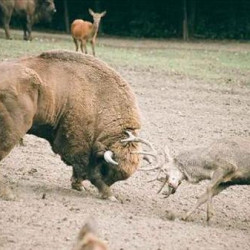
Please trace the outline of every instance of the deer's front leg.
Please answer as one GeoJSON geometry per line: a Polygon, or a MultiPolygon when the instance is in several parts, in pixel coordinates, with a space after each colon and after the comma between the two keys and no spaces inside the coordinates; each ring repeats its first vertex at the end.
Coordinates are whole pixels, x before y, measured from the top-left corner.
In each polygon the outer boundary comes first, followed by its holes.
{"type": "Polygon", "coordinates": [[[208,194],[206,191],[205,193],[201,195],[193,208],[189,210],[183,218],[183,220],[187,220],[194,211],[200,206],[205,203],[208,199],[208,194]]]}
{"type": "Polygon", "coordinates": [[[91,43],[93,56],[95,56],[95,39],[93,39],[89,42],[91,43]]]}
{"type": "Polygon", "coordinates": [[[213,215],[214,214],[213,209],[212,202],[212,198],[226,188],[229,185],[223,185],[221,184],[227,176],[232,174],[236,167],[230,164],[225,165],[225,163],[224,163],[222,168],[218,167],[214,172],[211,181],[208,186],[206,192],[200,197],[195,205],[191,210],[187,212],[183,219],[185,220],[200,206],[206,202],[207,202],[207,221],[209,221],[213,215]]]}

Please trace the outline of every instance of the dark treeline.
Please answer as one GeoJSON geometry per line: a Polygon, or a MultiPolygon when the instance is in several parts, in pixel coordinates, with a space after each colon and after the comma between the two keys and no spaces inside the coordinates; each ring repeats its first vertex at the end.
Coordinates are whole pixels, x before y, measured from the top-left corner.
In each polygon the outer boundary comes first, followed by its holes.
{"type": "Polygon", "coordinates": [[[50,27],[56,30],[65,31],[67,27],[74,19],[79,18],[87,20],[92,20],[88,12],[88,8],[92,8],[95,11],[107,10],[107,14],[102,21],[102,32],[111,35],[142,37],[156,37],[158,38],[165,37],[204,38],[250,39],[250,0],[150,0],[59,0],[55,0],[58,11],[50,27]]]}

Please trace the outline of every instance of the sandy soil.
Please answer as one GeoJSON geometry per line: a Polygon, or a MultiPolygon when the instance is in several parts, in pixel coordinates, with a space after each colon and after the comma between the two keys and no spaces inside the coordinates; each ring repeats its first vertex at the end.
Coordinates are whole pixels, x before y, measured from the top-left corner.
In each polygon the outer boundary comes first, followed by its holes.
{"type": "MultiPolygon", "coordinates": [[[[0,163],[0,174],[10,181],[17,198],[13,201],[0,200],[0,249],[71,249],[82,226],[89,217],[94,217],[98,224],[98,230],[100,238],[104,239],[113,250],[121,249],[128,250],[139,249],[160,250],[171,249],[175,250],[192,249],[237,249],[246,250],[250,249],[250,186],[237,186],[229,188],[214,198],[215,215],[212,219],[210,227],[206,225],[205,216],[205,206],[201,207],[192,217],[190,222],[185,222],[178,219],[172,220],[167,219],[170,211],[176,213],[177,217],[182,215],[193,205],[198,195],[204,191],[207,182],[196,185],[185,183],[181,185],[176,194],[166,199],[156,193],[161,183],[148,182],[155,174],[139,171],[126,181],[116,183],[112,189],[121,202],[115,203],[99,199],[95,188],[90,187],[90,191],[78,192],[70,189],[71,168],[65,165],[51,150],[47,142],[33,136],[24,136],[25,147],[17,146],[5,160],[0,163]]],[[[174,76],[148,68],[143,70],[139,68],[123,67],[117,69],[131,84],[137,95],[143,118],[143,127],[141,135],[145,138],[153,142],[159,151],[166,142],[174,155],[184,149],[199,145],[205,145],[218,138],[235,135],[250,136],[250,89],[242,86],[218,85],[202,83],[178,75],[174,76]]]]}

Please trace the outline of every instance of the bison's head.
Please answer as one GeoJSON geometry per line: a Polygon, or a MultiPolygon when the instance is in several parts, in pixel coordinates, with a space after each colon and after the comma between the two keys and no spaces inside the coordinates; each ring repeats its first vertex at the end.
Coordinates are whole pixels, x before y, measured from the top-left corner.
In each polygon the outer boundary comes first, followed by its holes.
{"type": "Polygon", "coordinates": [[[139,168],[141,160],[141,155],[150,155],[155,157],[156,153],[151,144],[145,140],[137,136],[135,131],[125,131],[128,137],[117,141],[109,146],[109,150],[105,151],[103,155],[103,160],[100,166],[100,170],[102,177],[103,181],[109,186],[116,182],[116,181],[123,180],[127,179],[129,177],[139,168]],[[141,143],[145,144],[151,148],[153,152],[145,152],[141,151],[141,143]]]}
{"type": "Polygon", "coordinates": [[[130,177],[138,168],[140,164],[140,155],[136,154],[135,152],[140,150],[140,145],[137,143],[130,143],[126,145],[123,145],[119,142],[112,145],[111,150],[104,153],[104,157],[105,161],[101,169],[101,173],[103,177],[103,181],[109,186],[116,182],[120,180],[124,180],[130,177]]]}
{"type": "Polygon", "coordinates": [[[38,5],[36,9],[37,14],[39,17],[41,19],[47,22],[51,22],[52,20],[53,15],[56,13],[56,9],[55,7],[54,0],[38,0],[38,5]]]}
{"type": "MultiPolygon", "coordinates": [[[[97,187],[103,198],[112,198],[109,188],[111,185],[118,181],[127,179],[129,177],[139,168],[141,159],[140,154],[156,156],[155,153],[141,151],[141,143],[147,144],[149,146],[154,150],[151,144],[144,140],[136,136],[136,130],[125,131],[129,137],[127,138],[124,133],[118,135],[113,137],[107,137],[103,140],[99,140],[95,142],[88,157],[83,157],[81,156],[77,162],[75,155],[74,158],[74,162],[72,184],[73,189],[81,189],[81,181],[87,179],[91,181],[91,183],[97,187]],[[85,163],[83,159],[86,159],[85,163]],[[81,167],[85,165],[85,168],[81,167]]],[[[69,159],[71,163],[73,162],[69,159]]]]}

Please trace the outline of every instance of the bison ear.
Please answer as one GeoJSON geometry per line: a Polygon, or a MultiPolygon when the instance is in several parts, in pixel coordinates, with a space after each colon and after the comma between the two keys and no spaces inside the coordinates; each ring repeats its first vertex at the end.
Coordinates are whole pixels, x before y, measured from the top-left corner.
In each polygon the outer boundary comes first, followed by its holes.
{"type": "Polygon", "coordinates": [[[106,10],[101,13],[101,17],[105,16],[107,12],[106,10]]]}
{"type": "Polygon", "coordinates": [[[90,15],[94,16],[95,13],[94,13],[92,9],[89,8],[88,10],[90,14],[90,15]]]}

